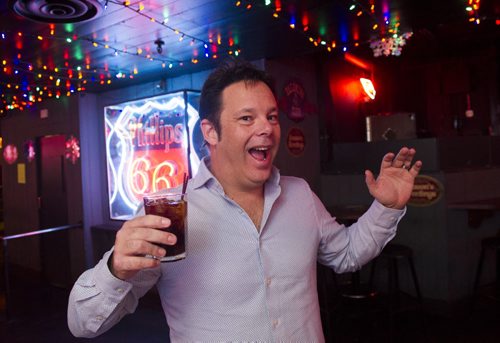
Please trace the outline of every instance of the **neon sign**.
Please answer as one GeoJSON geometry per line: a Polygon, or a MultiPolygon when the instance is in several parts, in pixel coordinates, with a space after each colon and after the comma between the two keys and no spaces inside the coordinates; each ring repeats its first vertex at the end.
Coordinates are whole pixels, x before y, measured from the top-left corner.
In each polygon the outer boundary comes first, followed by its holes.
{"type": "Polygon", "coordinates": [[[108,178],[108,188],[110,215],[112,219],[126,220],[131,218],[142,199],[143,194],[157,191],[162,189],[175,187],[181,184],[184,174],[191,175],[197,171],[203,153],[196,148],[200,148],[199,115],[192,103],[197,103],[198,92],[182,91],[157,97],[124,103],[117,105],[105,107],[106,154],[108,178]]]}

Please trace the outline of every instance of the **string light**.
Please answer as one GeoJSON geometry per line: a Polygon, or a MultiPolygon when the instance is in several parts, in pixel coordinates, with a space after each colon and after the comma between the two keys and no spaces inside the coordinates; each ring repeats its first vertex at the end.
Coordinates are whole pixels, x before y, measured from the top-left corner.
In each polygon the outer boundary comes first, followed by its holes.
{"type": "MultiPolygon", "coordinates": [[[[1,104],[4,109],[15,109],[28,108],[37,102],[40,102],[57,94],[59,87],[65,87],[71,93],[78,91],[86,91],[85,85],[89,79],[103,72],[99,68],[95,68],[83,70],[81,66],[70,66],[67,60],[64,63],[64,67],[59,66],[55,67],[46,65],[42,65],[35,69],[34,66],[39,64],[23,60],[19,52],[16,57],[11,59],[5,58],[2,59],[3,72],[16,78],[16,85],[12,86],[10,82],[0,82],[0,94],[2,94],[1,104]],[[73,70],[78,72],[74,75],[73,70]]],[[[41,42],[47,39],[58,40],[64,41],[66,38],[52,36],[46,37],[39,35],[34,36],[18,32],[11,34],[7,31],[3,33],[6,40],[9,35],[26,39],[31,38],[41,42]]],[[[65,55],[66,59],[70,57],[65,55]]]]}
{"type": "MultiPolygon", "coordinates": [[[[18,84],[15,88],[10,84],[0,82],[0,91],[3,108],[25,108],[51,97],[68,95],[75,92],[84,91],[87,83],[112,84],[111,78],[132,78],[139,73],[138,67],[129,72],[108,70],[105,63],[105,75],[102,68],[92,67],[88,56],[82,66],[74,66],[70,54],[73,49],[66,49],[64,53],[64,63],[56,67],[46,65],[33,68],[37,63],[22,60],[20,53],[17,60],[3,59],[0,71],[8,75],[15,75],[18,84]],[[64,87],[68,90],[58,91],[58,87],[64,87]],[[12,93],[15,89],[18,93],[12,93]]],[[[113,56],[128,55],[160,62],[162,66],[171,69],[175,66],[183,67],[187,62],[195,64],[199,63],[198,52],[195,43],[200,43],[206,57],[215,59],[224,53],[238,56],[241,51],[234,42],[233,38],[223,41],[232,43],[228,46],[224,44],[219,34],[217,42],[219,49],[213,49],[214,44],[209,44],[206,40],[193,36],[167,25],[168,18],[162,18],[158,20],[145,13],[143,4],[133,5],[128,1],[122,2],[107,0],[105,5],[112,4],[120,5],[135,11],[140,15],[146,17],[152,22],[162,26],[180,35],[180,41],[188,37],[189,46],[193,46],[193,56],[185,61],[151,54],[143,54],[143,47],[127,48],[121,49],[117,46],[111,46],[107,40],[101,41],[95,36],[84,37],[70,36],[59,37],[55,35],[55,24],[49,24],[49,30],[47,36],[26,34],[19,32],[12,33],[8,31],[0,32],[1,41],[16,37],[16,49],[21,50],[24,46],[33,46],[22,41],[33,37],[42,44],[48,40],[63,41],[68,44],[73,44],[77,41],[86,42],[95,48],[111,49],[113,56]]]]}
{"type": "Polygon", "coordinates": [[[477,24],[480,24],[481,21],[479,13],[480,5],[480,0],[467,0],[467,5],[465,9],[467,13],[469,18],[469,22],[477,24]]]}
{"type": "MultiPolygon", "coordinates": [[[[320,30],[321,34],[317,36],[311,35],[311,25],[308,18],[302,18],[301,28],[301,32],[306,35],[311,43],[316,47],[321,47],[325,49],[329,52],[332,52],[336,47],[335,39],[331,40],[326,38],[326,34],[320,30]]],[[[359,17],[365,14],[374,24],[371,25],[374,31],[380,26],[375,15],[375,7],[373,1],[375,0],[370,0],[370,6],[367,7],[359,1],[351,1],[347,8],[352,15],[359,17]]],[[[275,7],[272,12],[272,16],[277,19],[281,18],[285,20],[286,14],[282,12],[281,0],[275,0],[275,7]]],[[[294,14],[289,14],[287,21],[288,21],[287,25],[292,29],[297,29],[297,23],[294,14]]],[[[359,46],[360,43],[357,38],[351,45],[355,47],[359,46]]],[[[271,2],[266,2],[260,6],[267,9],[271,2]]],[[[347,51],[348,42],[344,42],[342,50],[347,51]]],[[[236,2],[236,6],[241,6],[241,1],[236,2]]],[[[367,41],[363,43],[369,43],[368,39],[367,41]]]]}
{"type": "MultiPolygon", "coordinates": [[[[140,3],[138,8],[134,8],[128,1],[124,2],[120,2],[113,0],[108,0],[109,2],[129,9],[146,18],[150,21],[159,25],[175,33],[181,35],[178,41],[183,41],[185,37],[190,39],[190,45],[194,45],[194,42],[199,42],[204,45],[208,43],[205,40],[198,37],[196,37],[185,32],[181,32],[180,30],[169,25],[167,25],[167,19],[163,19],[159,20],[144,12],[144,6],[142,2],[140,3]]],[[[248,10],[252,7],[250,3],[246,6],[248,10]]],[[[235,4],[238,6],[242,3],[239,1],[235,4]]],[[[227,52],[231,51],[231,49],[227,49],[227,52]]]]}

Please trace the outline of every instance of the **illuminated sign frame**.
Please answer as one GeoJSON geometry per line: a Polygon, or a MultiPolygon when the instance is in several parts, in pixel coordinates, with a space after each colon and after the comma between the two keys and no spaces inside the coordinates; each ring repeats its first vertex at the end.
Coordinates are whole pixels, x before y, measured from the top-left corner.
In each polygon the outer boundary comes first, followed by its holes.
{"type": "Polygon", "coordinates": [[[118,220],[127,220],[133,217],[138,206],[141,202],[144,194],[158,191],[162,189],[175,187],[181,184],[184,174],[193,175],[198,169],[203,154],[201,147],[199,125],[198,104],[199,92],[185,90],[149,98],[126,102],[110,106],[104,107],[106,159],[108,182],[108,194],[110,218],[118,220]]]}

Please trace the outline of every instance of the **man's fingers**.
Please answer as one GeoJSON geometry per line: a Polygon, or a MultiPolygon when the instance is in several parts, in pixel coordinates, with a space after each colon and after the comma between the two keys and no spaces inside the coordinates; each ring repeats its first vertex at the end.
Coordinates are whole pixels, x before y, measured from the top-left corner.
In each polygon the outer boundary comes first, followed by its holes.
{"type": "Polygon", "coordinates": [[[403,147],[394,158],[392,162],[392,167],[399,168],[405,167],[407,162],[408,164],[408,158],[410,163],[411,163],[412,155],[410,155],[410,151],[407,147],[403,147]]]}
{"type": "Polygon", "coordinates": [[[382,160],[381,169],[386,168],[392,167],[397,168],[404,168],[410,170],[413,159],[416,153],[415,149],[411,148],[404,147],[400,149],[397,155],[390,153],[386,154],[382,160]]]}
{"type": "Polygon", "coordinates": [[[145,215],[147,216],[138,217],[125,223],[121,229],[117,232],[116,241],[119,242],[123,242],[129,240],[142,240],[154,243],[162,243],[168,245],[172,245],[176,243],[176,236],[161,229],[171,226],[170,225],[170,219],[152,215],[145,215]]]}
{"type": "Polygon", "coordinates": [[[373,173],[369,170],[365,170],[365,181],[369,189],[375,184],[375,179],[373,173]]]}
{"type": "Polygon", "coordinates": [[[134,228],[132,227],[149,228],[162,228],[170,226],[170,219],[159,216],[153,215],[143,215],[145,216],[140,216],[126,222],[122,227],[129,227],[134,228]]]}
{"type": "Polygon", "coordinates": [[[395,154],[391,152],[384,155],[384,156],[381,163],[381,169],[382,169],[386,168],[391,167],[395,154]]]}
{"type": "Polygon", "coordinates": [[[135,272],[144,269],[157,267],[160,263],[160,261],[156,259],[148,257],[136,256],[130,256],[122,257],[118,255],[114,255],[114,264],[116,269],[120,271],[120,273],[135,272]]]}
{"type": "Polygon", "coordinates": [[[166,250],[152,243],[142,240],[127,240],[124,244],[120,246],[120,251],[116,252],[126,256],[143,256],[150,255],[158,257],[162,257],[166,254],[166,250]]]}
{"type": "Polygon", "coordinates": [[[174,234],[168,232],[161,229],[139,228],[135,228],[127,230],[119,230],[117,233],[117,240],[124,240],[122,241],[131,240],[142,240],[154,243],[162,243],[168,245],[172,245],[176,243],[176,238],[174,234]]]}
{"type": "Polygon", "coordinates": [[[410,174],[414,177],[416,177],[419,173],[422,167],[422,162],[420,161],[416,161],[413,165],[409,170],[410,174]]]}

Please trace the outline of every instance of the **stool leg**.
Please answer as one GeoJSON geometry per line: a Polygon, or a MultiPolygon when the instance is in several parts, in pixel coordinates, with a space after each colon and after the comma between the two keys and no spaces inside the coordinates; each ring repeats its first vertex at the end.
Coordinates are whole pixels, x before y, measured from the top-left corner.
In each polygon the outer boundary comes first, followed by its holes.
{"type": "Polygon", "coordinates": [[[388,295],[391,296],[394,292],[394,284],[393,277],[394,279],[394,274],[393,270],[394,266],[392,262],[393,261],[388,260],[387,270],[388,282],[388,295]]]}
{"type": "Polygon", "coordinates": [[[417,276],[414,265],[413,258],[412,256],[409,256],[408,259],[415,288],[417,295],[417,297],[420,304],[422,302],[422,298],[418,281],[417,276]]]}
{"type": "Polygon", "coordinates": [[[500,284],[500,253],[498,249],[496,252],[496,279],[497,285],[500,284]]]}
{"type": "Polygon", "coordinates": [[[394,290],[395,294],[399,294],[400,290],[399,281],[398,260],[396,259],[395,258],[393,262],[394,280],[394,290]]]}
{"type": "Polygon", "coordinates": [[[480,256],[476,271],[475,281],[474,282],[474,286],[473,290],[474,294],[476,293],[478,288],[481,274],[484,257],[484,253],[485,253],[483,248],[481,248],[480,256]]]}
{"type": "Polygon", "coordinates": [[[377,259],[374,259],[372,262],[372,264],[370,272],[369,281],[369,285],[370,289],[373,289],[373,281],[376,267],[377,261],[377,259]]]}

